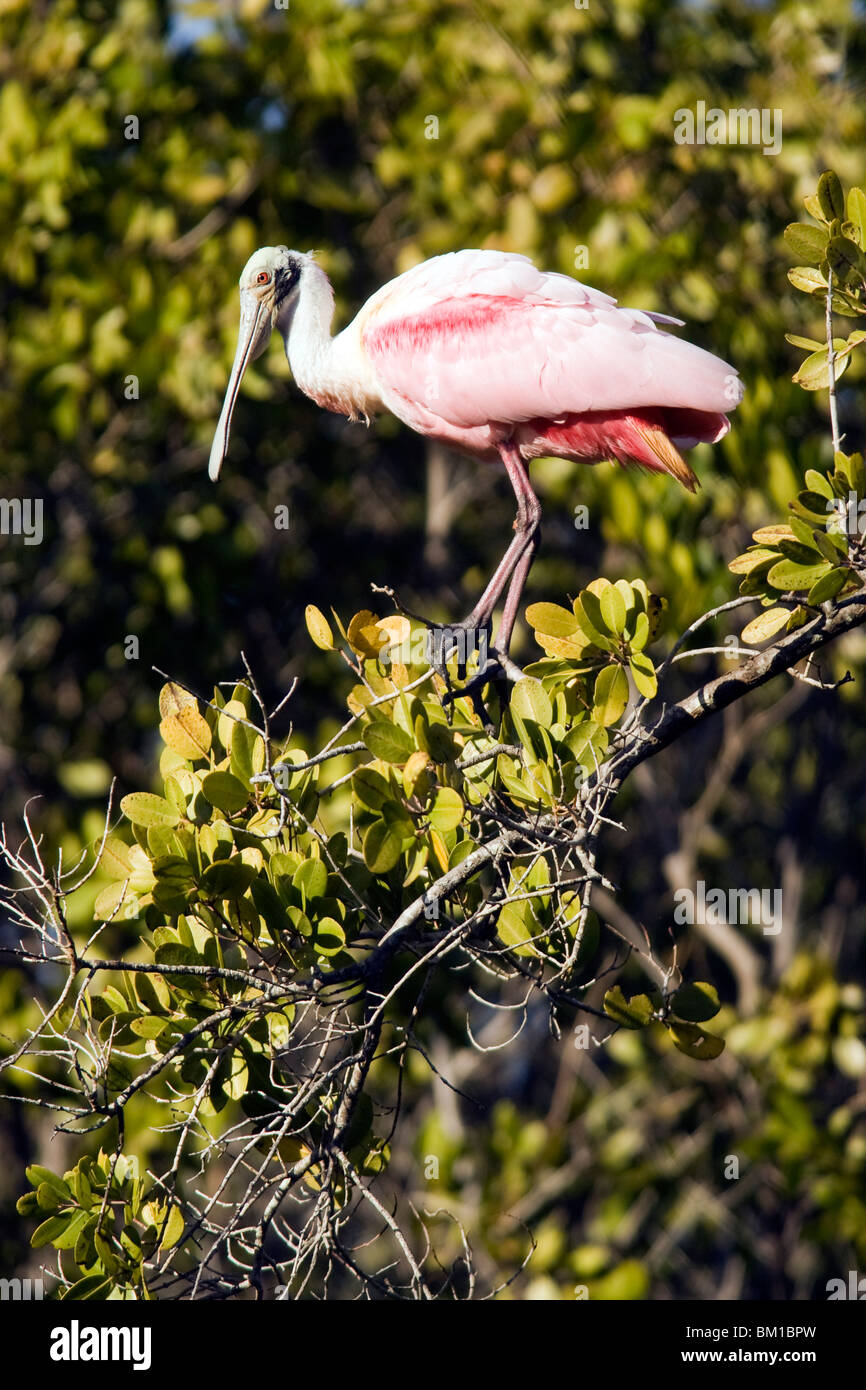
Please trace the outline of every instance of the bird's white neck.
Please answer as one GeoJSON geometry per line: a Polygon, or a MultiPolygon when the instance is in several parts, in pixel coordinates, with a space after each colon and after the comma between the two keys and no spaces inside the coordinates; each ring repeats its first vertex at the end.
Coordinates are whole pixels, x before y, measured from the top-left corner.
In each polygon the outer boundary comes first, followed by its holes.
{"type": "Polygon", "coordinates": [[[298,294],[289,311],[285,322],[278,321],[278,326],[284,338],[286,354],[295,382],[304,393],[325,408],[355,418],[371,415],[379,403],[371,399],[370,394],[347,359],[343,333],[332,339],[331,328],[334,312],[334,292],[326,274],[310,257],[302,270],[298,294]]]}

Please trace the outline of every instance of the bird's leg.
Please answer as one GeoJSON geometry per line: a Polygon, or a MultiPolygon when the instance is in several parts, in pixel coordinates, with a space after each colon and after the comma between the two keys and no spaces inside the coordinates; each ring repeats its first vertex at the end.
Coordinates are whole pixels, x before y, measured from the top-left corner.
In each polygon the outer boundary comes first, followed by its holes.
{"type": "Polygon", "coordinates": [[[473,691],[497,676],[512,680],[519,679],[521,670],[509,659],[508,650],[525,582],[540,542],[541,505],[530,484],[527,468],[516,446],[509,441],[498,446],[516,496],[518,509],[514,524],[515,535],[480,599],[468,617],[453,629],[471,634],[484,631],[485,637],[483,644],[475,642],[483,660],[480,669],[461,693],[473,691]],[[491,629],[492,614],[507,583],[508,589],[503,617],[495,643],[488,654],[486,638],[491,629]]]}
{"type": "MultiPolygon", "coordinates": [[[[521,670],[508,656],[508,650],[525,582],[540,541],[541,505],[530,484],[527,468],[515,444],[507,440],[498,446],[517,501],[517,512],[513,526],[515,534],[481,596],[467,617],[454,624],[437,624],[422,618],[431,635],[428,660],[449,686],[444,700],[449,703],[464,693],[471,695],[492,679],[518,680],[521,670]],[[479,654],[480,668],[467,685],[458,690],[451,689],[447,669],[448,657],[456,649],[458,653],[458,677],[464,679],[468,657],[474,650],[479,654]],[[491,644],[493,613],[507,584],[508,589],[503,617],[495,644],[491,644]]],[[[386,593],[406,616],[418,618],[403,607],[392,590],[373,585],[374,591],[386,593]]]]}
{"type": "Polygon", "coordinates": [[[527,532],[528,536],[527,544],[515,567],[511,577],[502,618],[495,643],[495,650],[500,658],[507,657],[514,626],[525,583],[541,541],[540,521],[541,517],[541,506],[527,480],[528,504],[527,532]]]}
{"type": "Polygon", "coordinates": [[[514,536],[478,602],[460,627],[467,628],[474,624],[480,627],[489,625],[495,608],[508,581],[537,529],[540,516],[540,505],[530,485],[526,467],[516,447],[511,442],[500,444],[499,449],[517,500],[517,514],[513,524],[514,536]]]}

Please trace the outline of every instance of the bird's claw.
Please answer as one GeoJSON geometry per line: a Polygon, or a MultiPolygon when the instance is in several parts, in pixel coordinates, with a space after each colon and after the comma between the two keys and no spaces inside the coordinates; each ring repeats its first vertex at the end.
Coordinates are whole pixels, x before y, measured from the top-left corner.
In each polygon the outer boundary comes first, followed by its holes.
{"type": "Polygon", "coordinates": [[[491,648],[482,666],[459,688],[450,687],[442,697],[443,703],[449,703],[464,696],[471,696],[491,683],[515,683],[523,677],[522,669],[506,654],[491,648]]]}
{"type": "Polygon", "coordinates": [[[457,653],[457,672],[459,680],[464,680],[469,659],[476,652],[482,666],[487,664],[490,645],[491,629],[489,623],[479,625],[471,620],[452,624],[429,624],[427,658],[435,671],[450,685],[447,663],[453,653],[457,653]]]}
{"type": "Polygon", "coordinates": [[[372,584],[373,591],[387,596],[402,614],[425,625],[428,630],[426,657],[432,668],[447,685],[442,698],[443,705],[448,705],[465,696],[470,700],[486,727],[491,727],[491,721],[481,700],[481,691],[490,683],[514,683],[523,677],[522,669],[506,654],[491,645],[491,621],[479,623],[472,617],[454,624],[438,624],[407,609],[391,587],[372,584]],[[453,687],[447,664],[450,656],[457,651],[457,677],[464,685],[453,687]],[[479,669],[466,681],[466,670],[469,658],[475,652],[479,658],[479,669]]]}

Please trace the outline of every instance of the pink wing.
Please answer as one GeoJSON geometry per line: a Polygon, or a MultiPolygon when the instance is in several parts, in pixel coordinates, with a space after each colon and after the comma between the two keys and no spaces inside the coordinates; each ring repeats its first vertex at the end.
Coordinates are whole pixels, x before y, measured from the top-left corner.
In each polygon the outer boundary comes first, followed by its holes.
{"type": "Polygon", "coordinates": [[[743,392],[735,370],[716,356],[661,330],[650,314],[618,307],[615,300],[567,276],[540,272],[527,257],[492,251],[467,250],[433,258],[384,286],[369,302],[360,325],[362,344],[388,409],[424,433],[437,418],[458,430],[472,431],[488,425],[559,419],[566,415],[659,406],[725,413],[739,402],[743,392]]]}

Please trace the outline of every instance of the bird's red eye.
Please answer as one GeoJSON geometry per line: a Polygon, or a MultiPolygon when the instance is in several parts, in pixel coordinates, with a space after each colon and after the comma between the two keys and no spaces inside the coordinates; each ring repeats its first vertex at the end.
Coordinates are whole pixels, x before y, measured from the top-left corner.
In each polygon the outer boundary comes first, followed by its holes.
{"type": "Polygon", "coordinates": [[[269,282],[270,276],[267,271],[261,271],[257,276],[257,284],[266,284],[269,282]]]}

